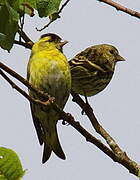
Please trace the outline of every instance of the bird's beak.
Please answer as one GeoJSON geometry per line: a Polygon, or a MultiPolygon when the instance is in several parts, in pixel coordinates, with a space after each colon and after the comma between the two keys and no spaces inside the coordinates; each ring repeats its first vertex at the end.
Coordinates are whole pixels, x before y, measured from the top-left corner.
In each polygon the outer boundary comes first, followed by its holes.
{"type": "Polygon", "coordinates": [[[118,55],[117,56],[116,62],[117,60],[117,62],[120,61],[125,61],[125,60],[122,56],[118,55]]]}
{"type": "Polygon", "coordinates": [[[59,44],[61,48],[66,44],[69,42],[65,40],[65,41],[59,43],[59,44]]]}

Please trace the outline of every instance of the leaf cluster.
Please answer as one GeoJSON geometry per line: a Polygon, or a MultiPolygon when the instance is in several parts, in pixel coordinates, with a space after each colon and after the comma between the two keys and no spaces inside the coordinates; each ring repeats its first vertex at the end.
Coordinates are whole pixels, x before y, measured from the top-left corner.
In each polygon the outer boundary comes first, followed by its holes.
{"type": "MultiPolygon", "coordinates": [[[[62,0],[0,0],[0,47],[6,50],[10,51],[14,43],[15,36],[18,30],[19,21],[20,23],[22,18],[23,20],[26,13],[27,14],[31,17],[35,16],[34,15],[34,10],[37,10],[39,17],[49,17],[54,20],[58,18],[59,18],[58,11],[59,13],[59,7],[62,0]]],[[[21,25],[22,27],[22,22],[21,25]]]]}

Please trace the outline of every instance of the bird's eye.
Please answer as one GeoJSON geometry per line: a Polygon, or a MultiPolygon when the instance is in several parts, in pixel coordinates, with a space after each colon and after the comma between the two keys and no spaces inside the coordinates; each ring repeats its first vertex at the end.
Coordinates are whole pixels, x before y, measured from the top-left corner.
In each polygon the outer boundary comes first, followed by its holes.
{"type": "Polygon", "coordinates": [[[111,52],[109,53],[114,54],[114,51],[112,50],[109,51],[111,52]]]}

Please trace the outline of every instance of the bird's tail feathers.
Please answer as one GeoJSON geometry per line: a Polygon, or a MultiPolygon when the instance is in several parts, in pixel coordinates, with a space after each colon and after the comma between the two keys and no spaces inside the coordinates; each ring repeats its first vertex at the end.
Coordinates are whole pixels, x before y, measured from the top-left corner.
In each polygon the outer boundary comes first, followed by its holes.
{"type": "Polygon", "coordinates": [[[53,152],[60,158],[64,160],[66,159],[65,155],[63,151],[58,138],[57,129],[56,124],[54,128],[55,128],[55,129],[51,135],[51,144],[53,152]]]}
{"type": "Polygon", "coordinates": [[[43,164],[49,159],[51,154],[52,150],[47,144],[48,143],[44,143],[44,148],[42,162],[43,164]]]}

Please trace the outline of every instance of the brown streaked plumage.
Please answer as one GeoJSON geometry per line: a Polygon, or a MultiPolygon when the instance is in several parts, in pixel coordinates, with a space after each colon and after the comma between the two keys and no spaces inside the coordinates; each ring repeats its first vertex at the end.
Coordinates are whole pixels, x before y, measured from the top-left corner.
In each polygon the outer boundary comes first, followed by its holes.
{"type": "Polygon", "coordinates": [[[124,61],[124,58],[120,56],[118,51],[114,46],[106,44],[101,44],[99,45],[91,46],[78,54],[72,59],[69,62],[71,72],[72,80],[72,90],[77,93],[81,95],[87,96],[91,96],[95,95],[103,90],[108,84],[112,78],[115,68],[116,63],[119,61],[124,61]]]}

